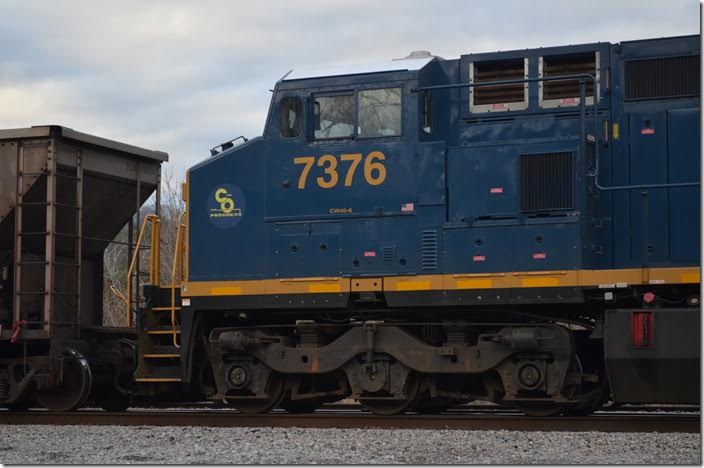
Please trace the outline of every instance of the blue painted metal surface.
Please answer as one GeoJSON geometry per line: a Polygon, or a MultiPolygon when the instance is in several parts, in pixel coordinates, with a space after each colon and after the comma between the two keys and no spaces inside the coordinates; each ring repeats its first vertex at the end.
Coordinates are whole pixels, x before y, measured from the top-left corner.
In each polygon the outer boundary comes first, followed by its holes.
{"type": "Polygon", "coordinates": [[[599,181],[604,187],[699,182],[699,96],[626,101],[624,95],[624,62],[631,59],[699,54],[699,36],[608,43],[465,55],[456,60],[434,60],[420,70],[280,81],[275,88],[264,136],[208,159],[190,170],[189,267],[190,281],[332,276],[362,276],[616,268],[699,265],[699,186],[601,191],[594,184],[594,143],[599,147],[599,181]],[[541,108],[539,81],[530,81],[526,109],[497,112],[470,112],[468,87],[432,91],[432,132],[423,132],[421,110],[423,95],[413,89],[469,82],[469,63],[517,58],[528,59],[528,79],[539,76],[541,57],[596,52],[599,62],[597,117],[588,105],[585,130],[589,141],[583,146],[579,107],[566,100],[560,107],[541,108]],[[402,136],[317,140],[313,139],[313,99],[320,94],[351,93],[380,88],[402,88],[402,136]],[[520,155],[568,152],[572,156],[572,207],[537,213],[521,210],[520,155]],[[302,99],[302,134],[291,138],[281,137],[280,102],[288,96],[302,99]],[[227,201],[213,201],[219,188],[221,200],[231,198],[237,209],[242,198],[241,220],[233,222],[227,201]],[[366,172],[367,158],[382,153],[369,161],[382,165],[386,175],[380,184],[369,183],[381,178],[377,168],[366,172]],[[306,161],[311,163],[303,188],[300,184],[306,161]],[[360,161],[348,180],[354,158],[360,161]],[[336,179],[328,171],[333,165],[336,179]]]}

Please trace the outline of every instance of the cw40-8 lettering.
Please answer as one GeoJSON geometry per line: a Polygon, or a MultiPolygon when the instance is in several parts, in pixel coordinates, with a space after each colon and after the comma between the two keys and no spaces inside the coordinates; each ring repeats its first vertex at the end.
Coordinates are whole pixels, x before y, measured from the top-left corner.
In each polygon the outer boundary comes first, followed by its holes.
{"type": "MultiPolygon", "coordinates": [[[[355,173],[363,158],[361,153],[340,154],[339,159],[335,155],[325,154],[317,158],[310,156],[294,157],[294,164],[303,166],[297,185],[297,189],[305,189],[308,176],[314,164],[323,170],[322,175],[316,177],[316,181],[319,187],[326,189],[334,188],[341,178],[337,168],[340,163],[348,163],[344,178],[344,187],[351,187],[354,180],[355,173]]],[[[375,186],[382,184],[386,178],[386,168],[383,162],[387,157],[380,151],[372,151],[364,159],[363,169],[365,181],[370,185],[375,186]]]]}

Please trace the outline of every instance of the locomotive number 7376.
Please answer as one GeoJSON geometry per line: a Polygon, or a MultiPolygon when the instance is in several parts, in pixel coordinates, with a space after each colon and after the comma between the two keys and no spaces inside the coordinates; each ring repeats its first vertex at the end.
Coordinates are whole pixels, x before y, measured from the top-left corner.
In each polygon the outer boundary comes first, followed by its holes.
{"type": "MultiPolygon", "coordinates": [[[[335,187],[338,183],[340,178],[338,171],[338,166],[339,162],[349,163],[344,178],[344,187],[351,187],[353,183],[355,173],[363,158],[362,153],[350,153],[348,154],[342,154],[338,157],[328,154],[318,157],[316,163],[316,158],[312,156],[304,156],[294,158],[294,164],[299,165],[304,165],[299,177],[297,189],[305,189],[308,176],[314,164],[323,170],[323,174],[315,178],[319,188],[328,189],[335,187]]],[[[387,175],[386,168],[383,161],[387,158],[381,151],[371,151],[364,159],[363,169],[365,181],[370,185],[375,186],[382,184],[385,180],[387,175]]]]}

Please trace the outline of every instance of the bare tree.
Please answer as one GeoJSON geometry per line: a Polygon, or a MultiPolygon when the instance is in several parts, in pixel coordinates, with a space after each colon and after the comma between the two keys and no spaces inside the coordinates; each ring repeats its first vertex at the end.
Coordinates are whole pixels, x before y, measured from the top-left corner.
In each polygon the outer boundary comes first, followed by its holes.
{"type": "MultiPolygon", "coordinates": [[[[104,251],[103,262],[104,287],[103,292],[103,324],[107,326],[124,326],[126,321],[125,312],[125,296],[127,288],[127,275],[130,259],[128,255],[128,225],[126,225],[104,251]]],[[[170,285],[172,280],[172,268],[174,257],[178,224],[185,207],[181,193],[181,179],[176,177],[170,172],[162,173],[161,190],[160,231],[160,276],[162,285],[170,285]]],[[[155,213],[155,197],[153,196],[141,207],[139,219],[144,220],[146,215],[155,213]]],[[[139,261],[139,272],[148,273],[150,250],[143,248],[139,261]]],[[[136,225],[137,217],[135,213],[133,220],[135,227],[134,238],[136,242],[138,231],[141,227],[136,225]]],[[[149,281],[148,276],[139,276],[140,288],[149,281]]],[[[147,231],[142,242],[143,247],[149,242],[151,232],[147,231]]]]}

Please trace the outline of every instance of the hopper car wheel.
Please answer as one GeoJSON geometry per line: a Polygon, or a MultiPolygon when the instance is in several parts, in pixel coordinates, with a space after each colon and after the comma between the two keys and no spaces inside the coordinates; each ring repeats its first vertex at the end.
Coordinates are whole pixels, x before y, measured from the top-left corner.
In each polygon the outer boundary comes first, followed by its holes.
{"type": "Polygon", "coordinates": [[[69,348],[64,351],[63,370],[63,379],[61,384],[57,387],[36,392],[37,401],[48,410],[56,412],[66,412],[77,408],[85,401],[90,392],[92,384],[92,375],[88,362],[78,351],[69,348]]]}
{"type": "MultiPolygon", "coordinates": [[[[407,376],[405,398],[396,400],[372,399],[359,398],[359,403],[365,408],[375,414],[382,415],[393,415],[402,413],[411,409],[416,405],[420,392],[421,384],[421,380],[417,373],[412,372],[407,376]]],[[[372,397],[377,395],[368,395],[372,397]]]]}
{"type": "Polygon", "coordinates": [[[280,404],[284,396],[286,388],[285,385],[285,379],[282,375],[272,372],[270,376],[267,392],[267,397],[262,399],[238,399],[234,398],[230,400],[230,405],[240,412],[247,414],[265,413],[270,411],[280,404]]]}

